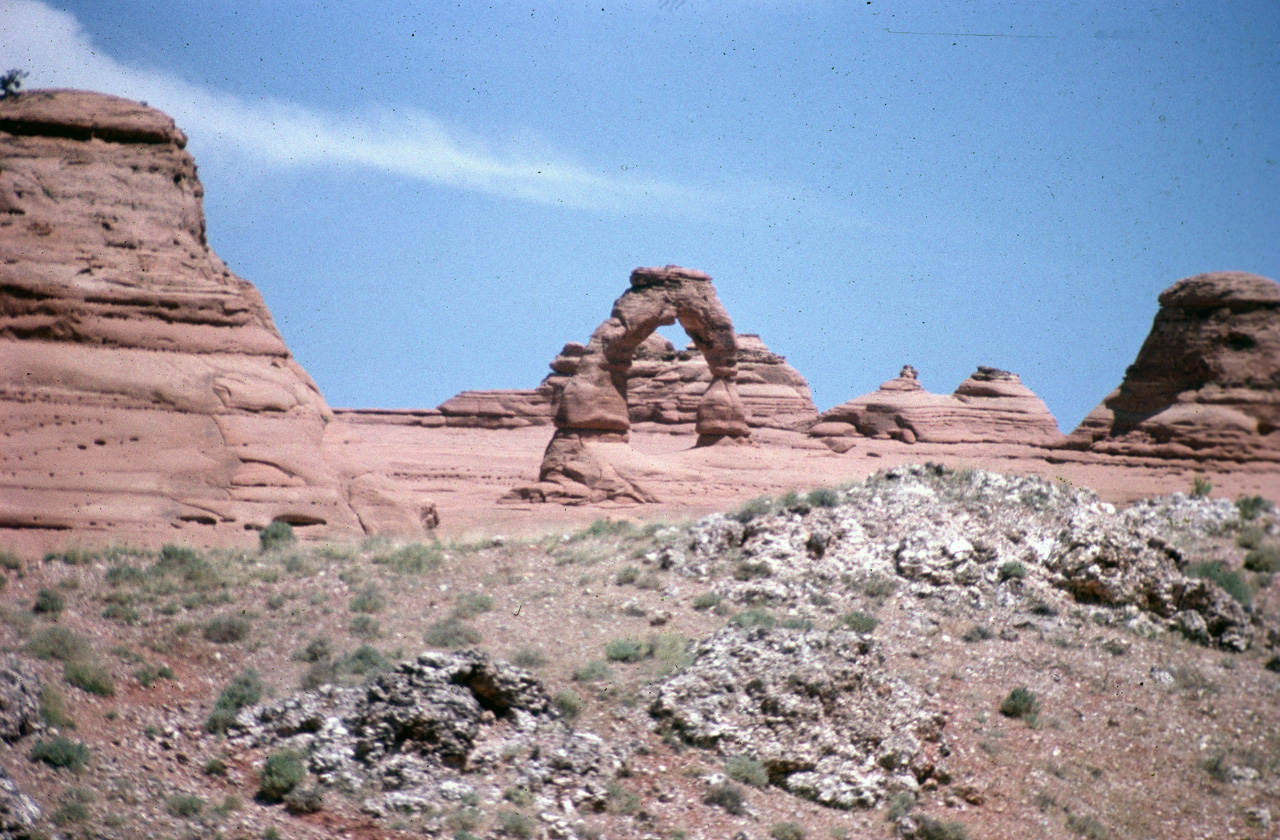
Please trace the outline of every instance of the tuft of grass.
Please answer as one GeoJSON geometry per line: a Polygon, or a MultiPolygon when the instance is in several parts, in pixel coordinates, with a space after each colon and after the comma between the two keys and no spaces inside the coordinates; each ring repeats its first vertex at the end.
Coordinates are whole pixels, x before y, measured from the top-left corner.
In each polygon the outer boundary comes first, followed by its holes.
{"type": "Polygon", "coordinates": [[[517,838],[532,838],[538,835],[538,827],[536,822],[531,818],[516,811],[499,811],[497,817],[501,833],[517,838]]]}
{"type": "Polygon", "coordinates": [[[381,633],[380,623],[370,615],[365,614],[361,614],[352,618],[349,626],[349,630],[351,634],[359,638],[368,639],[375,639],[380,637],[381,633]]]}
{"type": "Polygon", "coordinates": [[[736,566],[734,570],[734,576],[736,580],[747,581],[772,576],[772,568],[766,561],[741,561],[736,566]]]}
{"type": "Polygon", "coordinates": [[[216,702],[213,710],[205,725],[206,730],[215,733],[224,733],[233,721],[239,711],[260,701],[264,693],[264,687],[260,678],[256,671],[248,669],[235,677],[221,693],[216,702]]]}
{"type": "Polygon", "coordinates": [[[616,639],[605,644],[605,654],[608,661],[621,662],[636,662],[645,658],[647,653],[644,643],[629,639],[616,639]]]}
{"type": "Polygon", "coordinates": [[[742,610],[730,619],[730,623],[742,627],[763,627],[770,628],[775,626],[776,620],[768,611],[758,608],[742,610]]]}
{"type": "Polygon", "coordinates": [[[628,565],[618,572],[615,577],[615,583],[620,586],[632,584],[636,582],[640,576],[640,570],[636,566],[628,565]]]}
{"type": "Polygon", "coordinates": [[[49,552],[44,555],[44,562],[60,561],[66,565],[91,565],[99,560],[99,555],[95,552],[79,547],[71,547],[62,552],[49,552]]]}
{"type": "Polygon", "coordinates": [[[424,633],[424,641],[428,646],[443,648],[457,648],[465,646],[478,644],[482,639],[480,631],[460,621],[456,618],[450,617],[430,624],[424,633]]]}
{"type": "Polygon", "coordinates": [[[769,783],[769,776],[765,766],[760,762],[745,755],[738,755],[727,758],[725,764],[726,774],[733,780],[759,788],[765,788],[769,783]]]}
{"type": "Polygon", "coordinates": [[[368,677],[390,670],[392,666],[392,662],[370,645],[364,644],[351,653],[343,657],[336,665],[339,670],[351,674],[368,677]]]}
{"type": "Polygon", "coordinates": [[[804,828],[794,821],[787,821],[774,824],[770,829],[769,836],[774,840],[805,840],[806,836],[804,828]]]}
{"type": "Polygon", "coordinates": [[[812,489],[805,497],[808,504],[813,507],[820,508],[830,508],[838,506],[840,502],[839,492],[833,488],[823,487],[812,489]]]}
{"type": "Polygon", "coordinates": [[[745,796],[742,788],[730,782],[721,782],[710,787],[703,799],[704,804],[716,806],[721,808],[731,815],[740,815],[744,812],[745,796]]]}
{"type": "Polygon", "coordinates": [[[844,615],[841,619],[842,623],[852,630],[859,633],[868,634],[873,632],[879,624],[879,620],[874,616],[862,611],[855,610],[844,615]]]}
{"type": "Polygon", "coordinates": [[[20,558],[8,551],[0,551],[0,567],[7,571],[15,573],[18,578],[24,576],[24,565],[20,558]]]}
{"type": "Polygon", "coordinates": [[[1013,579],[1020,580],[1026,577],[1028,573],[1028,569],[1022,562],[1015,560],[1010,560],[1001,564],[998,570],[998,580],[1002,582],[1013,579]]]}
{"type": "Polygon", "coordinates": [[[259,531],[260,551],[265,552],[295,543],[296,537],[291,524],[282,520],[275,520],[259,531]]]}
{"type": "Polygon", "coordinates": [[[1242,521],[1254,521],[1260,514],[1273,510],[1274,506],[1272,502],[1259,495],[1253,496],[1240,496],[1235,503],[1242,521]]]}
{"type": "Polygon", "coordinates": [[[758,517],[767,515],[773,512],[775,508],[773,500],[767,496],[761,496],[743,503],[738,509],[728,515],[733,519],[745,524],[758,517]]]}
{"type": "Polygon", "coordinates": [[[193,588],[204,589],[219,585],[222,581],[218,571],[198,552],[190,548],[169,544],[162,547],[159,557],[151,568],[153,574],[163,576],[177,576],[193,588]]]}
{"type": "Polygon", "coordinates": [[[917,832],[916,837],[920,840],[968,840],[968,832],[963,824],[956,822],[941,821],[925,815],[920,815],[914,818],[917,823],[917,832]]]}
{"type": "Polygon", "coordinates": [[[465,592],[457,596],[453,612],[454,616],[460,619],[465,619],[492,610],[494,606],[494,600],[492,596],[483,593],[465,592]]]}
{"type": "Polygon", "coordinates": [[[78,773],[87,764],[89,757],[89,749],[84,743],[72,741],[62,736],[57,736],[50,740],[37,742],[32,748],[29,754],[30,760],[42,762],[58,769],[68,769],[78,773]]]}
{"type": "Polygon", "coordinates": [[[572,676],[574,681],[587,683],[611,680],[614,676],[611,668],[602,660],[592,660],[574,672],[572,676]]]}
{"type": "Polygon", "coordinates": [[[351,599],[348,606],[351,612],[370,614],[381,612],[387,605],[387,601],[376,587],[370,585],[351,599]]]}
{"type": "Polygon", "coordinates": [[[584,706],[584,700],[576,693],[568,688],[557,693],[552,699],[552,703],[565,719],[572,721],[579,716],[584,706]]]}
{"type": "Polygon", "coordinates": [[[178,794],[167,797],[165,801],[166,810],[173,816],[181,818],[193,818],[199,816],[205,806],[205,802],[201,797],[187,794],[178,794]]]}
{"type": "Polygon", "coordinates": [[[64,662],[73,661],[85,658],[90,654],[91,648],[88,641],[67,628],[60,626],[51,626],[37,631],[31,638],[27,645],[27,651],[38,658],[58,660],[64,662]]]}
{"type": "Polygon", "coordinates": [[[372,559],[373,563],[386,566],[399,574],[421,574],[439,569],[443,563],[442,551],[437,544],[409,543],[386,553],[375,555],[372,559]]]}
{"type": "Polygon", "coordinates": [[[35,614],[52,615],[57,615],[65,609],[65,601],[62,595],[55,589],[45,587],[38,590],[32,609],[35,614]]]}
{"type": "Polygon", "coordinates": [[[1229,568],[1220,561],[1205,561],[1187,566],[1186,574],[1191,577],[1210,580],[1218,585],[1242,605],[1247,606],[1252,602],[1253,593],[1248,583],[1241,574],[1229,568]]]}
{"type": "Polygon", "coordinates": [[[333,656],[333,649],[332,644],[328,636],[320,636],[314,638],[302,649],[293,653],[292,657],[296,660],[306,662],[316,662],[328,660],[333,656]]]}
{"type": "Polygon", "coordinates": [[[1253,548],[1246,553],[1243,563],[1245,569],[1254,572],[1266,574],[1280,572],[1280,545],[1272,544],[1265,544],[1253,548]]]}
{"type": "Polygon", "coordinates": [[[306,773],[302,754],[297,751],[289,749],[282,749],[274,752],[265,760],[259,782],[259,795],[268,802],[280,801],[305,779],[306,773]]]}
{"type": "Polygon", "coordinates": [[[511,657],[511,663],[521,668],[532,669],[544,666],[548,663],[547,657],[540,649],[526,647],[516,650],[511,657]]]}
{"type": "Polygon", "coordinates": [[[718,606],[723,600],[722,596],[715,592],[710,591],[698,595],[694,600],[692,605],[695,610],[706,610],[718,606]]]}
{"type": "Polygon", "coordinates": [[[1212,484],[1204,475],[1194,475],[1189,495],[1193,498],[1207,498],[1214,488],[1212,484]]]}
{"type": "Polygon", "coordinates": [[[64,662],[64,679],[68,684],[93,694],[104,697],[114,696],[115,692],[114,682],[110,672],[102,665],[81,660],[64,662]]]}
{"type": "Polygon", "coordinates": [[[52,727],[75,729],[75,721],[67,714],[64,697],[55,684],[42,684],[40,691],[39,706],[39,715],[42,721],[52,727]]]}
{"type": "Polygon", "coordinates": [[[1040,709],[1040,704],[1034,693],[1025,687],[1019,687],[1012,690],[1008,696],[1002,701],[998,711],[1007,717],[1024,720],[1029,724],[1034,724],[1040,709]]]}
{"type": "Polygon", "coordinates": [[[296,815],[316,813],[323,810],[324,805],[323,794],[320,788],[313,786],[305,788],[295,788],[283,797],[286,810],[291,814],[296,815]]]}
{"type": "Polygon", "coordinates": [[[204,625],[202,632],[204,638],[208,641],[218,644],[225,644],[236,643],[248,638],[252,628],[252,624],[247,618],[237,615],[221,615],[213,618],[204,625]]]}

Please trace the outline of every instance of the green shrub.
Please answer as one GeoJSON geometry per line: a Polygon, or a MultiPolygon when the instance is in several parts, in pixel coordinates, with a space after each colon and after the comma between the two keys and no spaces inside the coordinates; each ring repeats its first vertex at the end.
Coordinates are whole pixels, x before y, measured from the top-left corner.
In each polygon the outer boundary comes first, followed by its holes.
{"type": "Polygon", "coordinates": [[[539,649],[526,647],[519,649],[512,654],[511,663],[519,667],[529,669],[538,668],[546,665],[548,661],[546,655],[539,649]]]}
{"type": "Polygon", "coordinates": [[[963,824],[956,822],[948,822],[940,821],[926,815],[920,815],[914,818],[917,824],[917,832],[916,837],[920,840],[968,840],[968,832],[963,824]]]}
{"type": "Polygon", "coordinates": [[[1020,718],[1032,724],[1035,720],[1041,707],[1034,693],[1025,687],[1019,687],[1012,690],[1008,696],[1003,700],[999,708],[1000,713],[1011,718],[1020,718]]]}
{"type": "Polygon", "coordinates": [[[101,665],[81,660],[64,662],[64,679],[68,684],[93,694],[104,697],[114,696],[115,692],[113,679],[109,671],[101,665]]]}
{"type": "Polygon", "coordinates": [[[236,643],[242,641],[248,637],[252,628],[252,624],[247,618],[236,615],[224,615],[214,617],[203,626],[203,637],[208,641],[219,644],[236,643]]]}
{"type": "Polygon", "coordinates": [[[1206,579],[1212,581],[1243,605],[1248,606],[1252,600],[1253,594],[1247,582],[1242,575],[1228,567],[1220,561],[1206,561],[1193,564],[1186,569],[1186,574],[1191,577],[1206,579]]]}
{"type": "Polygon", "coordinates": [[[1193,498],[1207,498],[1212,491],[1213,485],[1207,478],[1202,475],[1195,475],[1193,479],[1190,495],[1193,498]]]}
{"type": "Polygon", "coordinates": [[[605,645],[605,654],[608,661],[623,662],[635,662],[645,658],[647,650],[641,642],[629,639],[617,639],[609,642],[605,645]]]}
{"type": "Polygon", "coordinates": [[[13,572],[19,577],[24,576],[24,566],[20,558],[8,551],[0,551],[0,567],[8,571],[13,572]]]}
{"type": "Polygon", "coordinates": [[[710,609],[718,605],[723,601],[722,596],[714,592],[706,592],[697,596],[693,602],[693,608],[696,610],[705,610],[710,609]]]}
{"type": "Polygon", "coordinates": [[[1022,562],[1015,560],[1010,560],[1001,564],[998,570],[998,577],[1000,582],[1015,579],[1020,580],[1026,577],[1028,573],[1028,569],[1022,562]]]}
{"type": "Polygon", "coordinates": [[[465,592],[458,595],[453,613],[457,618],[464,619],[492,610],[494,606],[494,600],[492,596],[483,593],[465,592]]]}
{"type": "Polygon", "coordinates": [[[840,502],[840,496],[838,491],[832,488],[820,487],[812,490],[807,494],[806,500],[810,506],[822,508],[830,508],[838,506],[840,502]]]}
{"type": "Polygon", "coordinates": [[[264,552],[283,546],[295,543],[296,539],[293,528],[288,522],[281,520],[275,520],[259,531],[260,550],[264,552]]]}
{"type": "Polygon", "coordinates": [[[769,774],[762,763],[747,756],[739,755],[730,757],[725,761],[726,774],[732,779],[759,788],[765,788],[769,783],[769,774]]]}
{"type": "Polygon", "coordinates": [[[625,567],[616,574],[615,581],[616,585],[622,586],[635,583],[640,578],[640,570],[635,566],[630,565],[625,567]]]}
{"type": "Polygon", "coordinates": [[[1091,816],[1067,813],[1066,827],[1073,832],[1089,840],[1108,840],[1109,832],[1099,820],[1091,816]]]}
{"type": "Polygon", "coordinates": [[[295,815],[316,813],[322,810],[324,804],[322,791],[316,786],[304,788],[296,788],[292,790],[283,797],[286,810],[295,815]]]}
{"type": "Polygon", "coordinates": [[[54,768],[71,770],[76,773],[83,769],[89,758],[89,749],[84,743],[71,741],[63,736],[57,736],[48,741],[39,741],[33,746],[29,755],[30,760],[43,762],[54,768]]]}
{"type": "Polygon", "coordinates": [[[634,535],[637,531],[636,527],[632,522],[625,520],[612,520],[607,518],[594,521],[586,528],[570,537],[570,541],[578,541],[588,538],[628,537],[634,535]]]}
{"type": "Polygon", "coordinates": [[[1245,521],[1253,521],[1262,513],[1272,511],[1273,503],[1261,496],[1240,496],[1235,503],[1241,519],[1245,521]]]}
{"type": "Polygon", "coordinates": [[[311,664],[301,676],[299,684],[301,689],[305,691],[313,690],[321,686],[336,683],[339,679],[337,663],[331,660],[326,660],[311,664]]]}
{"type": "Polygon", "coordinates": [[[71,547],[60,553],[56,552],[46,553],[43,558],[46,563],[57,560],[66,565],[91,565],[99,560],[99,554],[79,547],[71,547]]]}
{"type": "Polygon", "coordinates": [[[338,664],[338,669],[344,672],[367,677],[392,669],[392,663],[378,651],[368,644],[364,644],[351,653],[343,657],[338,664]]]}
{"type": "Polygon", "coordinates": [[[105,574],[104,580],[109,586],[140,585],[147,581],[147,572],[136,566],[124,564],[111,566],[105,574]]]}
{"type": "Polygon", "coordinates": [[[1280,673],[1280,655],[1271,657],[1265,664],[1263,667],[1272,672],[1280,673]]]}
{"type": "Polygon", "coordinates": [[[264,691],[264,687],[258,674],[253,669],[248,669],[235,677],[221,693],[217,700],[213,711],[206,722],[205,728],[209,731],[215,733],[225,732],[241,709],[261,701],[264,691]]]}
{"type": "Polygon", "coordinates": [[[607,808],[610,813],[628,815],[635,814],[641,803],[641,799],[638,794],[615,781],[609,785],[607,791],[608,797],[607,808]]]}
{"type": "Polygon", "coordinates": [[[265,761],[259,780],[259,796],[268,801],[279,801],[304,780],[306,771],[301,754],[295,750],[283,749],[272,753],[265,761]]]}
{"type": "Polygon", "coordinates": [[[742,788],[730,782],[724,782],[713,785],[703,798],[704,804],[716,806],[721,808],[731,815],[740,815],[744,812],[745,796],[742,788]]]}
{"type": "Polygon", "coordinates": [[[572,721],[580,715],[584,705],[582,698],[574,691],[566,689],[557,693],[552,699],[553,704],[565,719],[572,721]]]}
{"type": "Polygon", "coordinates": [[[349,603],[349,609],[353,612],[370,614],[380,612],[387,606],[387,602],[376,587],[368,586],[360,593],[353,597],[349,603]]]}
{"type": "Polygon", "coordinates": [[[769,496],[761,496],[746,502],[728,516],[744,524],[756,518],[774,512],[774,501],[769,496]]]}
{"type": "Polygon", "coordinates": [[[465,646],[478,644],[482,639],[482,634],[476,629],[454,618],[450,617],[430,624],[424,633],[424,641],[428,646],[443,648],[457,648],[465,646]]]}
{"type": "Polygon", "coordinates": [[[209,776],[224,777],[227,775],[227,766],[224,760],[217,757],[208,759],[203,766],[204,773],[209,776]]]}
{"type": "Polygon", "coordinates": [[[734,572],[735,579],[745,581],[762,578],[770,577],[772,574],[772,569],[768,563],[764,561],[741,561],[736,566],[734,572]]]}
{"type": "Polygon", "coordinates": [[[66,662],[85,658],[90,654],[91,648],[88,641],[67,628],[60,626],[45,627],[34,633],[27,645],[27,651],[36,657],[66,662]]]}
{"type": "Polygon", "coordinates": [[[1252,525],[1242,528],[1235,538],[1236,545],[1245,549],[1252,549],[1257,548],[1264,544],[1267,533],[1264,529],[1255,525],[1252,525]]]}
{"type": "Polygon", "coordinates": [[[65,607],[65,602],[61,594],[54,589],[48,588],[41,588],[37,594],[32,610],[35,614],[44,614],[55,615],[62,612],[65,607]]]}
{"type": "Polygon", "coordinates": [[[176,794],[168,797],[165,801],[166,810],[173,816],[181,818],[192,818],[198,816],[204,808],[205,802],[200,796],[184,794],[176,794]]]}
{"type": "Polygon", "coordinates": [[[538,825],[532,818],[515,811],[501,811],[497,815],[501,833],[518,838],[532,838],[538,835],[538,825]]]}
{"type": "Polygon", "coordinates": [[[370,615],[362,614],[352,618],[349,627],[351,634],[360,638],[367,639],[377,639],[381,634],[380,623],[370,615]]]}
{"type": "Polygon", "coordinates": [[[613,679],[613,672],[603,660],[592,660],[574,672],[572,677],[575,682],[597,682],[613,679]]]}
{"type": "Polygon", "coordinates": [[[71,729],[75,729],[75,721],[67,714],[64,698],[57,686],[52,684],[42,684],[40,689],[39,710],[39,715],[42,721],[50,726],[71,729]]]}
{"type": "Polygon", "coordinates": [[[330,659],[333,654],[332,643],[326,635],[313,638],[302,650],[293,653],[293,659],[305,662],[316,662],[330,659]]]}
{"type": "Polygon", "coordinates": [[[769,836],[775,840],[805,840],[806,834],[805,830],[798,823],[791,821],[775,823],[770,829],[769,836]]]}
{"type": "Polygon", "coordinates": [[[140,620],[140,615],[136,609],[126,604],[118,603],[109,603],[103,610],[101,616],[106,619],[118,621],[122,623],[130,625],[135,624],[140,620]]]}
{"type": "Polygon", "coordinates": [[[873,632],[879,624],[879,620],[874,616],[862,611],[855,610],[844,615],[841,619],[842,623],[852,630],[859,633],[868,634],[873,632]]]}
{"type": "Polygon", "coordinates": [[[388,553],[375,555],[372,560],[375,564],[384,565],[401,574],[418,574],[438,570],[443,562],[441,550],[437,545],[428,545],[420,543],[412,543],[400,547],[388,553]]]}
{"type": "Polygon", "coordinates": [[[1261,573],[1274,573],[1280,571],[1280,545],[1272,544],[1267,544],[1252,549],[1246,553],[1243,565],[1246,570],[1261,573]]]}
{"type": "Polygon", "coordinates": [[[733,616],[730,620],[731,624],[744,627],[773,627],[776,623],[774,618],[768,611],[758,608],[754,608],[741,611],[733,616]]]}

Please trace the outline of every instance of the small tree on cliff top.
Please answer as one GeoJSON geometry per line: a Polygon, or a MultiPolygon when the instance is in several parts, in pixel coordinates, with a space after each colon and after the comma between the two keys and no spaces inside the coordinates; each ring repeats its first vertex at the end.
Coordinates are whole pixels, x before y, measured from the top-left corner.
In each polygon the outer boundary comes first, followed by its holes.
{"type": "Polygon", "coordinates": [[[0,76],[0,99],[18,95],[18,91],[22,85],[22,81],[30,74],[26,71],[14,68],[9,70],[0,76]]]}

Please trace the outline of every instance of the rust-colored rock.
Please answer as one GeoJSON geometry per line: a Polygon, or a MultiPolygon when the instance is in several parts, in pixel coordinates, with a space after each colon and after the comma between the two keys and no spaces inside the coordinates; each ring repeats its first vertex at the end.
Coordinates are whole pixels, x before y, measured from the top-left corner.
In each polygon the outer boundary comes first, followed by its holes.
{"type": "MultiPolygon", "coordinates": [[[[0,427],[0,527],[174,534],[173,526],[195,535],[258,528],[277,518],[332,535],[362,532],[361,503],[373,492],[368,486],[358,491],[322,455],[322,436],[332,414],[312,380],[291,357],[257,289],[230,272],[206,244],[201,185],[183,136],[169,116],[117,97],[73,91],[34,91],[0,101],[0,427]]],[[[378,524],[399,519],[421,529],[413,512],[390,513],[380,498],[378,524]]]]}
{"type": "Polygon", "coordinates": [[[894,439],[908,443],[1006,443],[1053,446],[1062,440],[1055,420],[1045,404],[1012,373],[983,365],[949,396],[926,391],[920,384],[916,369],[907,364],[896,378],[883,383],[877,391],[842,404],[821,414],[809,432],[837,451],[847,451],[853,444],[850,438],[894,439]]]}
{"type": "Polygon", "coordinates": [[[1243,272],[1213,272],[1182,279],[1161,293],[1152,329],[1119,387],[1085,418],[1067,440],[1068,447],[1109,454],[1246,461],[1280,459],[1280,284],[1267,278],[1243,272]]]}

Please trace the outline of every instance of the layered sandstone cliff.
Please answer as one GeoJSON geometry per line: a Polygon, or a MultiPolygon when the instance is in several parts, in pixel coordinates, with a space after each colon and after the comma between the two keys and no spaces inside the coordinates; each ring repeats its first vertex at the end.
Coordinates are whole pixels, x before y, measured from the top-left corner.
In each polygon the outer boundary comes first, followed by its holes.
{"type": "Polygon", "coordinates": [[[1068,437],[1068,446],[1107,454],[1248,461],[1280,459],[1280,283],[1244,271],[1199,274],[1179,281],[1159,295],[1160,306],[1148,336],[1118,388],[1109,394],[1068,437]]]}
{"type": "Polygon", "coordinates": [[[232,274],[206,243],[201,187],[183,133],[161,112],[121,98],[75,91],[34,91],[0,101],[0,462],[0,527],[75,530],[179,529],[253,529],[279,519],[326,533],[360,533],[363,529],[420,528],[412,514],[384,494],[376,476],[341,475],[323,456],[321,442],[331,412],[309,375],[293,360],[256,288],[232,274]]]}
{"type": "Polygon", "coordinates": [[[1042,400],[1021,382],[1017,374],[982,365],[950,395],[927,392],[919,382],[916,370],[908,364],[897,377],[882,384],[877,391],[851,400],[824,412],[809,432],[837,451],[846,451],[857,437],[899,440],[908,443],[921,442],[955,444],[993,443],[1054,446],[1063,440],[1056,421],[1042,400]]]}

